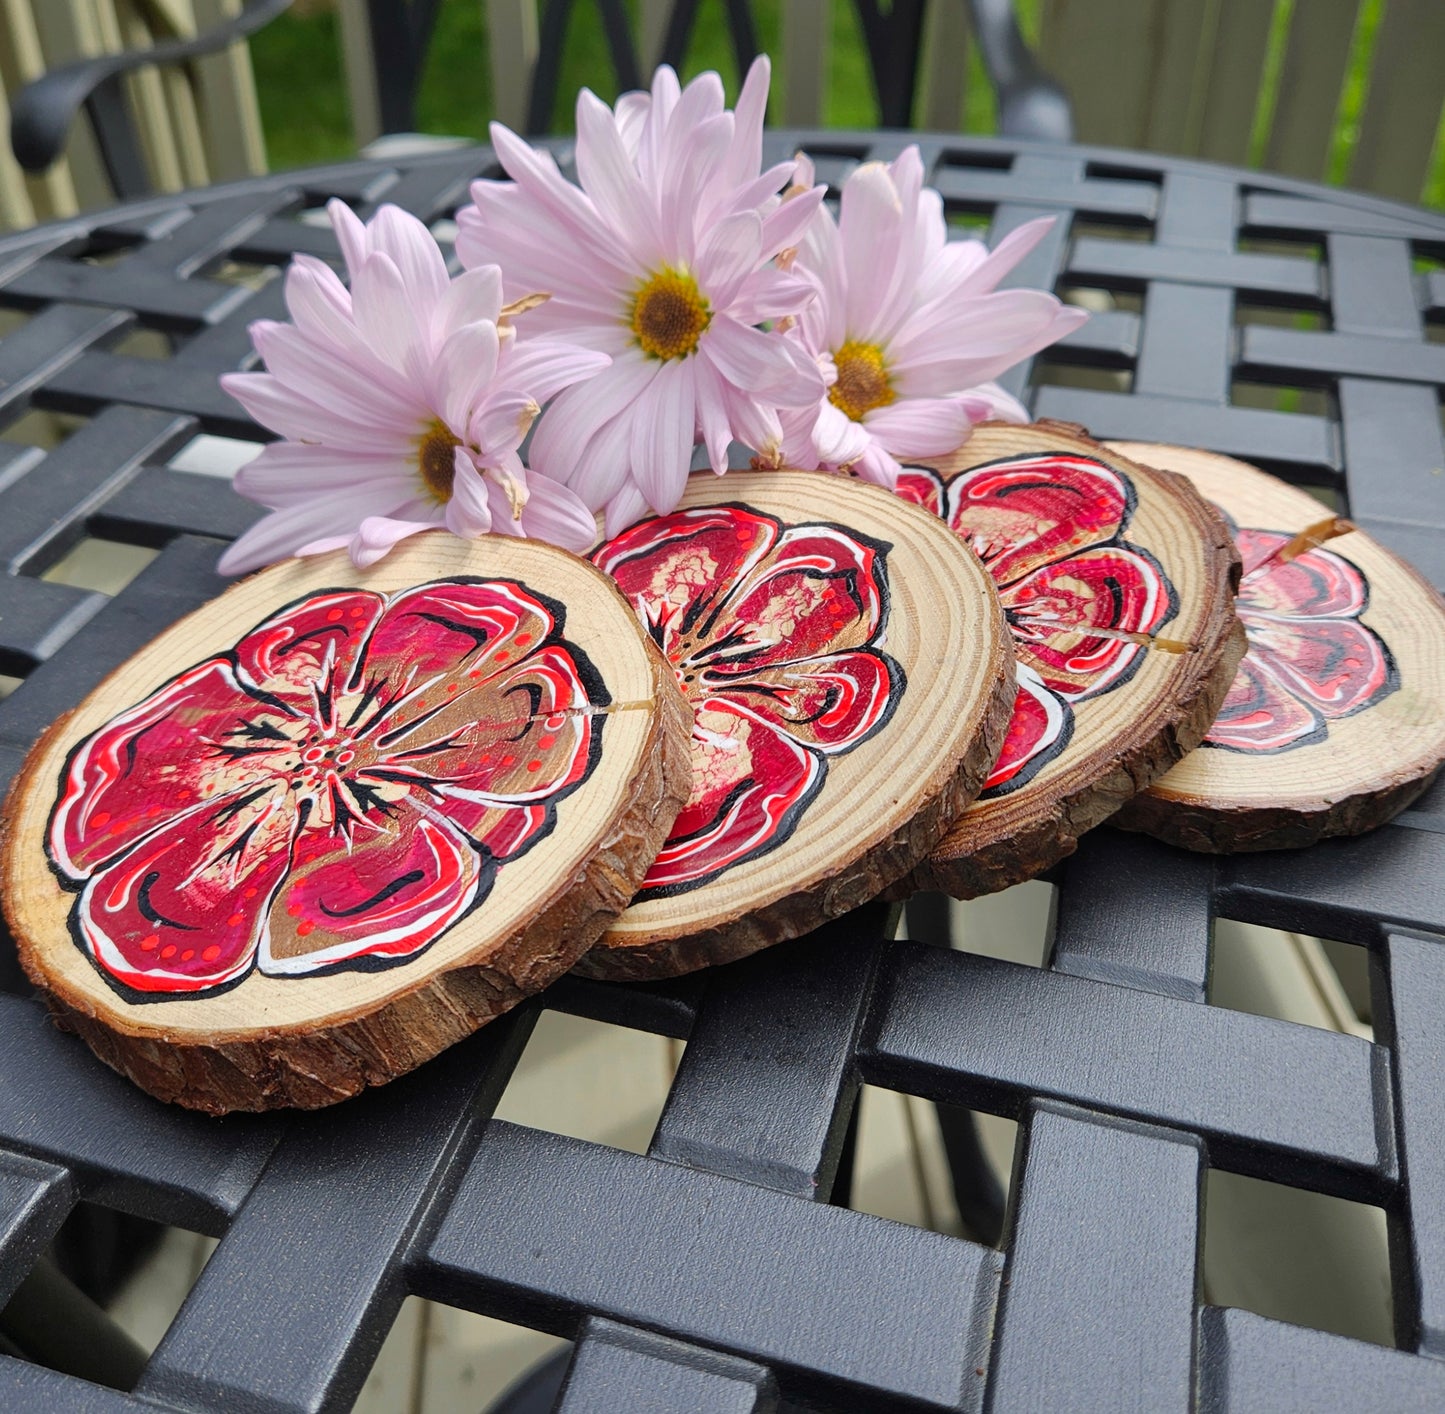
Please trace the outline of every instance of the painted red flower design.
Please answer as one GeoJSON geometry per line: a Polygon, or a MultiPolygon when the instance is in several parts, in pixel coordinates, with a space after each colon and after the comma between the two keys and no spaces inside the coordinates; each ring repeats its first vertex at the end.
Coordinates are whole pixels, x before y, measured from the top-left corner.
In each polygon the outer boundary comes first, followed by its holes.
{"type": "Polygon", "coordinates": [[[1151,634],[1178,612],[1173,587],[1153,556],[1121,539],[1137,502],[1131,480],[1104,462],[1078,453],[1026,454],[985,463],[947,481],[925,467],[906,467],[896,489],[901,495],[942,517],[977,553],[999,588],[1018,659],[1019,692],[1002,751],[980,798],[996,797],[1023,785],[1066,748],[1073,731],[1073,704],[1119,687],[1136,670],[1146,644],[1131,636],[1151,634]]]}
{"type": "Polygon", "coordinates": [[[270,976],[298,976],[336,967],[377,967],[413,958],[487,896],[500,863],[518,856],[551,828],[557,801],[587,776],[600,747],[600,718],[576,710],[608,699],[586,656],[561,636],[563,610],[517,583],[452,578],[389,595],[354,589],[320,591],[283,608],[225,652],[188,669],[90,736],[70,754],[48,831],[48,851],[55,869],[79,894],[70,917],[77,941],[112,982],[152,998],[217,989],[257,969],[270,976]]]}
{"type": "Polygon", "coordinates": [[[1244,569],[1235,607],[1248,636],[1248,651],[1204,745],[1249,753],[1275,753],[1326,739],[1329,723],[1365,710],[1398,687],[1398,672],[1386,643],[1358,619],[1368,605],[1368,584],[1362,572],[1342,555],[1316,546],[1291,557],[1280,554],[1296,538],[1282,531],[1242,528],[1234,530],[1244,569]]]}
{"type": "Polygon", "coordinates": [[[788,524],[739,504],[682,511],[640,523],[601,546],[592,557],[616,581],[667,658],[694,708],[691,796],[645,881],[640,898],[679,893],[706,883],[732,864],[759,856],[786,840],[823,783],[829,759],[854,748],[887,721],[906,684],[902,667],[878,649],[887,615],[886,545],[826,523],[788,524]]]}

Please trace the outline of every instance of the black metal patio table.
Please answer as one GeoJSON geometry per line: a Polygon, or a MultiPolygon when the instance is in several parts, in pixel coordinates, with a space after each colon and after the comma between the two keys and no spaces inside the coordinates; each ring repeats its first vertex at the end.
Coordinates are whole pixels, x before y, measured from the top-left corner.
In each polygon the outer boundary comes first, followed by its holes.
{"type": "MultiPolygon", "coordinates": [[[[1445,1409],[1445,786],[1390,825],[1358,840],[1214,861],[1101,828],[1054,875],[1057,920],[1046,966],[1027,967],[946,948],[937,908],[915,910],[912,942],[892,940],[897,913],[880,904],[738,965],[660,985],[566,982],[405,1079],[326,1112],[212,1120],[152,1101],[50,1026],[0,939],[0,1305],[79,1199],[219,1236],[220,1245],[129,1395],[0,1355],[0,1409],[311,1411],[348,1406],[407,1292],[576,1338],[563,1410],[767,1411],[781,1397],[825,1410],[1445,1409]],[[1210,1167],[1383,1207],[1390,1226],[1396,1350],[1200,1303],[1201,1190],[1210,1167]],[[893,1223],[828,1202],[862,1083],[1018,1119],[1021,1143],[1004,1236],[997,1247],[893,1223]],[[687,1050],[645,1157],[489,1119],[542,1006],[688,1040],[687,1050]],[[1374,1042],[1208,1005],[1211,926],[1216,915],[1314,934],[1368,949],[1374,994],[1374,1042]]],[[[1206,446],[1340,495],[1351,518],[1445,586],[1445,215],[1242,171],[1116,152],[922,135],[916,139],[950,213],[1001,234],[1041,212],[1061,219],[1011,282],[1110,291],[1112,307],[1009,383],[1039,414],[1083,423],[1096,434],[1206,446]]],[[[279,281],[255,278],[299,250],[336,258],[331,231],[306,217],[332,196],[443,220],[494,165],[486,147],[391,162],[359,162],[131,205],[0,239],[0,310],[24,312],[0,341],[0,671],[25,680],[0,706],[0,771],[7,782],[38,733],[163,627],[219,591],[216,554],[259,513],[220,480],[167,465],[196,433],[261,437],[215,379],[249,358],[248,321],[283,314],[279,281]],[[158,557],[113,599],[42,579],[42,572],[87,535],[160,549],[158,557]],[[71,434],[47,452],[24,443],[29,409],[74,414],[71,434]],[[168,335],[170,357],[139,357],[127,337],[140,327],[168,335]]],[[[772,133],[776,153],[803,145],[835,184],[857,161],[894,155],[913,134],[772,133]]]]}

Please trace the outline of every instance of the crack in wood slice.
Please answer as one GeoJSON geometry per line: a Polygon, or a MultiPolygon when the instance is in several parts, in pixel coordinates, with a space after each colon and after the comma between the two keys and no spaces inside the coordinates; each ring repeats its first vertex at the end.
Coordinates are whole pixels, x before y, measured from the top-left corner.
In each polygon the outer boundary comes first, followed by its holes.
{"type": "Polygon", "coordinates": [[[678,888],[655,889],[660,872],[576,969],[590,976],[637,979],[668,976],[739,958],[805,932],[869,900],[923,858],[978,790],[1002,742],[1014,693],[1013,660],[997,594],[980,564],[934,516],[857,480],[784,470],[694,478],[678,512],[616,536],[593,557],[616,572],[624,591],[650,614],[654,633],[699,705],[693,760],[698,782],[687,838],[657,864],[684,877],[693,840],[722,858],[731,818],[764,819],[771,799],[787,800],[795,769],[816,772],[760,848],[746,851],[678,888]],[[787,545],[797,546],[797,572],[782,573],[787,545]],[[773,775],[759,775],[758,760],[779,763],[773,775]],[[794,659],[786,675],[768,654],[794,659]],[[818,629],[826,610],[833,627],[818,629]]]}
{"type": "Polygon", "coordinates": [[[1238,610],[1251,632],[1251,650],[1205,744],[1122,810],[1114,822],[1193,850],[1222,852],[1301,847],[1326,837],[1357,834],[1385,823],[1426,790],[1445,755],[1445,602],[1412,568],[1337,514],[1321,518],[1319,500],[1245,463],[1198,450],[1153,444],[1119,444],[1130,457],[1182,473],[1235,521],[1247,552],[1238,610]]]}
{"type": "MultiPolygon", "coordinates": [[[[1063,543],[1051,563],[1066,581],[1070,563],[1108,546],[1138,561],[1140,575],[1158,573],[1173,596],[1171,614],[1148,628],[1109,625],[1073,628],[1082,637],[1164,651],[1139,653],[1118,677],[1071,693],[1067,673],[1059,679],[1059,690],[1034,688],[1035,701],[1057,714],[1040,740],[1052,743],[970,807],[926,860],[886,894],[895,900],[919,889],[936,889],[967,900],[1033,877],[1075,850],[1079,838],[1173,766],[1202,739],[1231,682],[1244,648],[1244,633],[1231,604],[1240,569],[1227,524],[1181,477],[1136,465],[1068,423],[1042,422],[1029,425],[983,424],[954,456],[932,466],[952,499],[939,507],[962,534],[974,536],[1002,584],[1006,607],[1036,569],[1020,574],[1017,564],[1053,532],[1046,518],[1013,540],[1017,526],[1001,493],[993,502],[965,499],[1013,466],[1040,467],[1038,483],[1047,485],[1046,456],[1063,457],[1059,477],[1088,477],[1091,464],[1101,464],[1100,486],[1114,485],[1116,511],[1063,543]]],[[[1022,664],[1036,663],[1026,637],[1017,641],[1022,664]]],[[[937,497],[920,482],[915,492],[937,497]]],[[[1029,629],[1048,628],[1031,617],[1029,629]]]]}
{"type": "MultiPolygon", "coordinates": [[[[1157,649],[1164,652],[1181,654],[1197,652],[1199,645],[1180,641],[1149,633],[1093,627],[1087,630],[1087,635],[1091,637],[1124,642],[1157,649]]],[[[1079,625],[1062,622],[1052,624],[1035,618],[1033,622],[1036,631],[1080,633],[1079,625]]]]}
{"type": "MultiPolygon", "coordinates": [[[[369,571],[355,571],[344,554],[284,563],[244,581],[164,633],[49,729],[32,751],[6,802],[0,858],[5,911],[27,972],[62,1027],[80,1034],[101,1059],[162,1099],[211,1112],[328,1105],[409,1071],[568,971],[630,901],[688,794],[691,711],[666,665],[611,582],[582,559],[535,541],[491,536],[469,543],[439,532],[410,538],[369,571]],[[111,822],[81,746],[128,730],[126,713],[136,704],[176,737],[225,742],[193,698],[170,698],[197,683],[254,693],[255,714],[225,709],[243,769],[253,748],[288,752],[260,783],[155,828],[120,819],[138,838],[106,843],[111,822]],[[120,871],[163,836],[174,853],[191,848],[196,867],[155,905],[161,866],[139,885],[145,922],[132,931],[81,908],[80,880],[120,871]],[[246,936],[232,974],[182,993],[158,971],[162,939],[189,927],[167,968],[199,967],[235,941],[246,936]],[[597,724],[562,731],[563,714],[516,716],[507,711],[509,690],[591,697],[597,724]],[[297,765],[313,750],[330,763],[335,821],[346,798],[360,813],[342,851],[321,826],[323,803],[297,765]],[[255,808],[270,828],[294,830],[288,854],[252,856],[228,843],[231,814],[255,808]],[[259,895],[228,920],[201,911],[224,867],[235,875],[230,898],[259,895]],[[306,971],[308,935],[326,925],[347,942],[337,962],[306,971]],[[418,671],[448,696],[439,715],[407,689],[418,671]],[[398,603],[441,590],[445,612],[389,615],[398,603]],[[383,874],[367,852],[376,838],[392,839],[398,862],[383,874]],[[80,773],[79,804],[54,814],[67,773],[80,773]],[[353,736],[301,748],[341,720],[360,724],[353,736]],[[253,858],[284,871],[275,885],[241,872],[253,858]],[[334,601],[341,636],[305,616],[334,601]],[[407,951],[387,966],[375,950],[395,934],[407,951]],[[399,764],[381,758],[380,741],[405,742],[399,764]],[[373,712],[377,704],[419,714],[400,723],[373,712]],[[72,849],[67,890],[55,848],[72,849]],[[374,763],[344,776],[347,752],[374,763]],[[334,704],[359,697],[349,715],[334,704]],[[359,893],[357,908],[334,906],[359,893]]],[[[133,751],[119,781],[138,769],[150,772],[132,791],[162,809],[168,772],[230,771],[229,760],[182,749],[139,768],[133,751]]],[[[103,895],[106,908],[126,905],[118,888],[103,895]]]]}
{"type": "Polygon", "coordinates": [[[1288,563],[1307,551],[1322,546],[1330,540],[1355,531],[1354,523],[1337,516],[1331,516],[1304,528],[1262,561],[1261,565],[1274,561],[1288,563]]]}

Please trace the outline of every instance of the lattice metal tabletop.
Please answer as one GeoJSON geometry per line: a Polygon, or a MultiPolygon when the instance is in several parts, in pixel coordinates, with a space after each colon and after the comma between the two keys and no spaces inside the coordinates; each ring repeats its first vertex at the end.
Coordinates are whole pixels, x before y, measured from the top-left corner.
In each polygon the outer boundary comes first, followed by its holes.
{"type": "MultiPolygon", "coordinates": [[[[306,1410],[347,1407],[408,1291],[578,1339],[564,1410],[768,1410],[780,1395],[823,1409],[1445,1409],[1445,788],[1439,786],[1392,825],[1358,840],[1216,862],[1101,829],[1056,873],[1056,924],[1047,966],[1036,969],[891,936],[894,917],[880,905],[729,969],[646,987],[565,981],[540,1004],[689,1041],[647,1156],[488,1119],[541,1008],[529,1005],[401,1081],[327,1112],[216,1121],[154,1103],[50,1026],[0,943],[0,1304],[79,1198],[221,1236],[219,1247],[129,1396],[0,1356],[0,1408],[306,1410]],[[1201,1189],[1210,1167],[1384,1207],[1390,1222],[1397,1351],[1200,1302],[1201,1189]],[[1006,1233],[998,1250],[826,1203],[861,1083],[1018,1118],[1021,1142],[1006,1233]],[[1375,996],[1375,1042],[1208,1005],[1211,926],[1216,915],[1327,936],[1369,950],[1375,996]]],[[[1445,216],[1252,174],[1126,154],[923,137],[924,159],[952,214],[1001,234],[1044,211],[1062,218],[1014,282],[1108,293],[1103,313],[1010,385],[1041,415],[1082,422],[1096,434],[1212,447],[1341,495],[1351,517],[1445,586],[1445,216]]],[[[249,359],[248,321],[282,313],[278,268],[296,251],[338,255],[315,210],[329,198],[396,202],[431,222],[447,219],[492,158],[483,147],[397,163],[356,163],[140,204],[0,240],[0,672],[24,680],[0,706],[0,769],[8,781],[37,733],[154,633],[218,591],[217,550],[259,512],[178,455],[198,433],[260,438],[215,378],[249,359]],[[87,535],[161,551],[113,598],[40,577],[87,535]],[[66,415],[59,445],[30,446],[34,410],[66,415]]],[[[859,159],[896,154],[904,135],[773,134],[778,151],[805,145],[834,182],[859,159]]]]}

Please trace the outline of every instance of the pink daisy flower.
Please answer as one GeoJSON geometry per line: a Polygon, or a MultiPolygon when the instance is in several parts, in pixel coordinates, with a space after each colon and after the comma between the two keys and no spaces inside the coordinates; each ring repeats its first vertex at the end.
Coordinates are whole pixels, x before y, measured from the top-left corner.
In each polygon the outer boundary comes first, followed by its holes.
{"type": "Polygon", "coordinates": [[[580,552],[595,540],[595,520],[578,497],[561,484],[523,468],[517,449],[541,406],[559,391],[606,368],[606,354],[547,339],[517,346],[510,318],[540,299],[537,295],[504,307],[501,274],[495,267],[477,268],[452,280],[435,240],[421,221],[393,206],[384,206],[364,225],[343,202],[332,200],[328,210],[348,268],[350,291],[324,262],[298,254],[286,276],[285,299],[293,322],[257,321],[249,332],[269,371],[226,374],[220,381],[256,421],[287,439],[270,445],[236,475],[237,490],[272,510],[222,555],[220,572],[241,573],[286,556],[348,547],[357,566],[371,565],[403,537],[440,525],[465,538],[492,532],[543,539],[580,552]]]}
{"type": "MultiPolygon", "coordinates": [[[[997,290],[998,282],[1043,238],[1054,218],[1031,221],[1005,237],[991,254],[980,241],[949,242],[939,193],[923,186],[923,166],[917,147],[911,144],[892,164],[868,163],[856,169],[842,187],[839,219],[820,206],[789,265],[818,293],[787,332],[824,370],[827,392],[811,410],[785,413],[782,459],[792,466],[851,469],[866,480],[892,488],[905,461],[944,455],[964,443],[974,423],[989,418],[1028,421],[1021,405],[990,379],[1078,327],[1088,315],[1039,290],[997,290]]],[[[799,183],[812,183],[811,163],[799,158],[799,183]]]]}
{"type": "Polygon", "coordinates": [[[491,141],[511,181],[479,181],[472,186],[473,205],[459,213],[457,249],[465,266],[501,265],[507,299],[540,287],[554,297],[529,320],[523,338],[557,332],[613,358],[606,372],[558,397],[537,429],[530,448],[531,465],[573,487],[592,508],[606,507],[609,535],[638,519],[647,509],[671,512],[683,492],[694,445],[703,442],[713,470],[722,475],[731,438],[770,452],[783,440],[778,408],[814,406],[825,391],[819,368],[801,348],[754,326],[794,314],[813,296],[811,284],[770,264],[776,254],[796,244],[821,201],[822,187],[781,203],[776,195],[795,174],[792,160],[760,173],[762,129],[770,74],[767,58],[758,58],[748,73],[735,112],[726,111],[722,83],[715,73],[702,74],[683,90],[670,67],[658,69],[650,93],[626,93],[612,111],[587,89],[578,96],[576,158],[580,189],[565,180],[552,159],[494,123],[491,141]]]}

